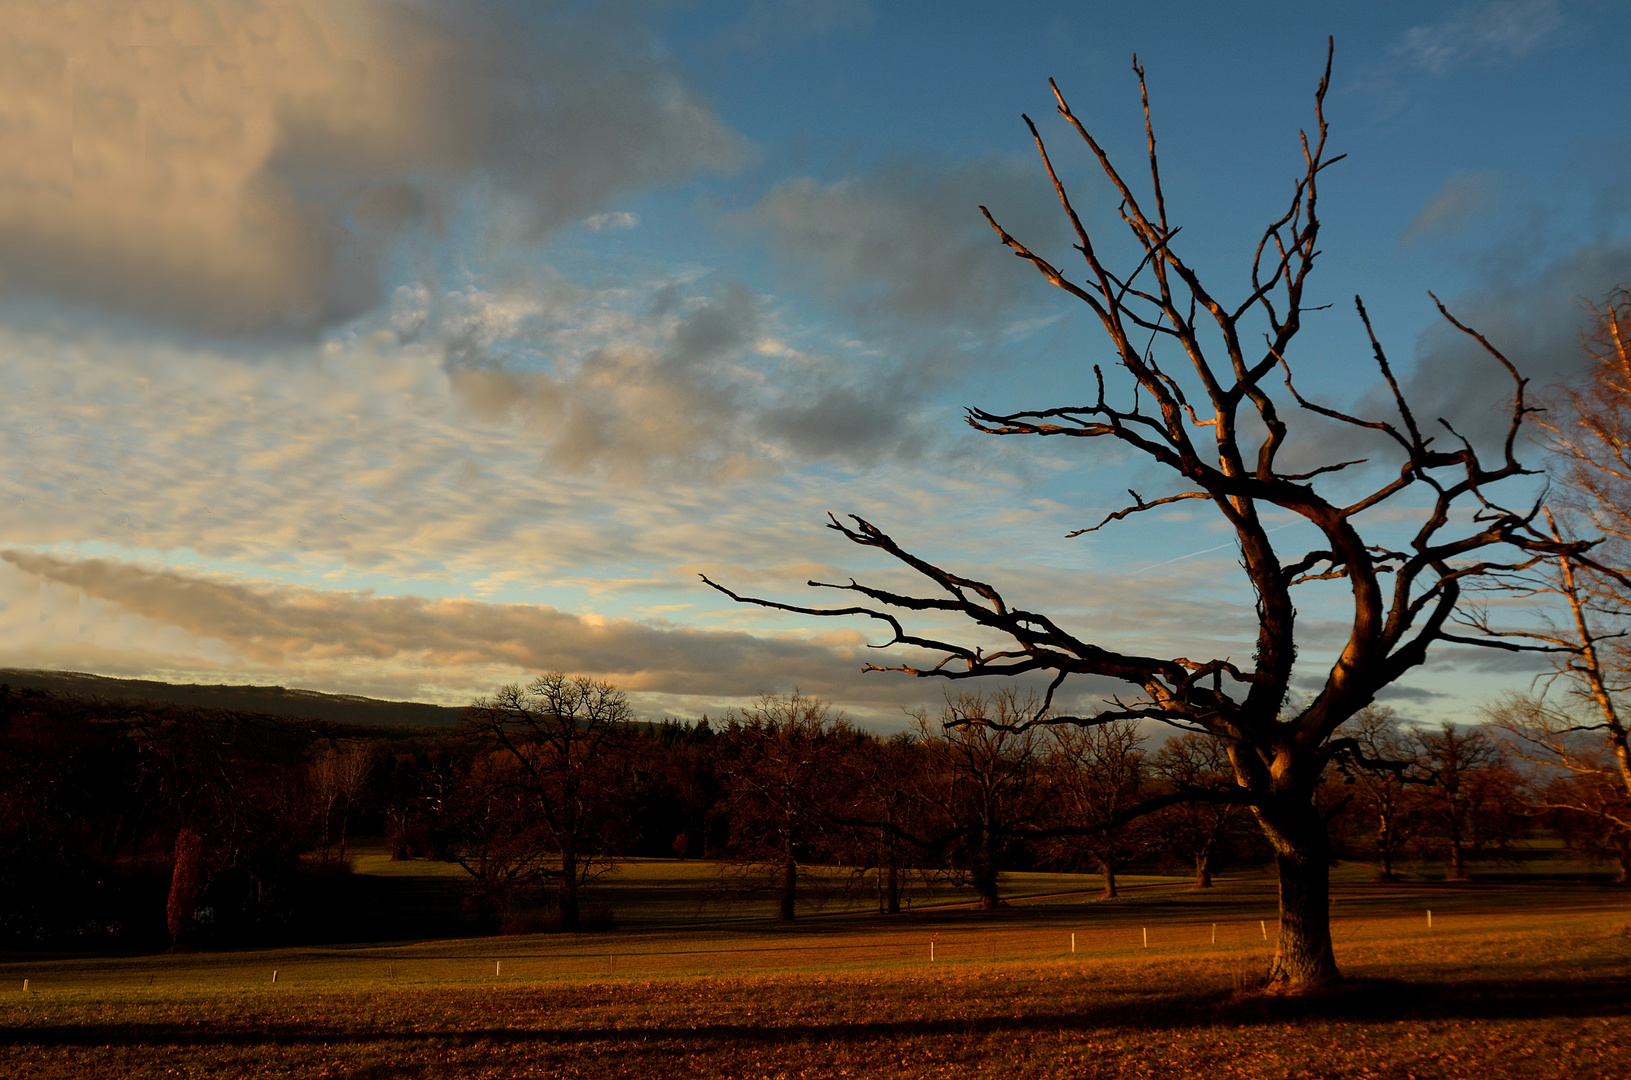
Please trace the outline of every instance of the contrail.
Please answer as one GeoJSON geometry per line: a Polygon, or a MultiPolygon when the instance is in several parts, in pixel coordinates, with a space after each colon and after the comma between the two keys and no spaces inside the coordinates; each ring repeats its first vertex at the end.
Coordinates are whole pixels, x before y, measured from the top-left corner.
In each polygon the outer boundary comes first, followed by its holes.
{"type": "MultiPolygon", "coordinates": [[[[1128,576],[1135,576],[1153,569],[1200,555],[1217,551],[1234,545],[1235,541],[1230,541],[1225,543],[1153,564],[1132,572],[1128,576]]],[[[1280,531],[1302,522],[1298,519],[1265,531],[1271,533],[1280,531]]]]}

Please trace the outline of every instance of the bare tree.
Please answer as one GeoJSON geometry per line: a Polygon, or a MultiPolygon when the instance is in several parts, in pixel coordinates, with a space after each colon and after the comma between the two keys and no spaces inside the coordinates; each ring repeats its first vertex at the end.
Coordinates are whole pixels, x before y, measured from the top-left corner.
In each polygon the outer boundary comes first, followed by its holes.
{"type": "Polygon", "coordinates": [[[732,848],[748,860],[749,876],[757,868],[769,867],[776,881],[778,919],[789,922],[796,917],[799,894],[799,868],[824,837],[844,793],[833,790],[842,743],[856,741],[861,735],[846,718],[822,700],[796,691],[783,695],[763,694],[753,706],[728,714],[726,727],[728,792],[723,806],[730,819],[732,848]]]}
{"type": "Polygon", "coordinates": [[[917,728],[931,757],[941,760],[940,778],[945,789],[940,798],[950,815],[944,829],[931,846],[942,849],[961,841],[963,863],[983,911],[1001,907],[1000,882],[1004,852],[1013,839],[1032,825],[1037,809],[1038,733],[1024,723],[1037,707],[1037,700],[1012,685],[988,693],[977,691],[949,694],[936,723],[931,723],[925,710],[917,714],[917,728]]]}
{"type": "MultiPolygon", "coordinates": [[[[1196,889],[1212,888],[1212,876],[1221,855],[1229,850],[1230,836],[1243,816],[1242,807],[1229,801],[1186,800],[1160,813],[1155,820],[1168,845],[1185,852],[1193,861],[1196,889]]],[[[1175,792],[1225,788],[1233,782],[1233,772],[1226,748],[1217,738],[1191,731],[1168,739],[1149,759],[1151,773],[1175,792]]]]}
{"type": "Polygon", "coordinates": [[[736,600],[808,615],[868,617],[891,631],[886,645],[907,646],[926,658],[868,667],[946,679],[1043,674],[1049,689],[1028,724],[1097,725],[1131,719],[1158,721],[1214,735],[1227,746],[1237,786],[1205,796],[1249,806],[1274,852],[1280,880],[1280,931],[1270,979],[1296,989],[1337,979],[1328,920],[1329,835],[1313,797],[1327,765],[1342,748],[1332,735],[1384,688],[1424,662],[1433,643],[1446,639],[1486,645],[1488,638],[1449,630],[1467,581],[1586,545],[1563,545],[1533,528],[1534,513],[1495,503],[1495,485],[1529,473],[1513,452],[1527,414],[1526,382],[1496,346],[1438,306],[1449,323],[1476,341],[1513,382],[1507,429],[1492,462],[1451,429],[1446,447],[1422,430],[1359,301],[1356,306],[1396,414],[1370,420],[1308,400],[1292,384],[1291,350],[1309,305],[1305,287],[1319,255],[1318,181],[1328,165],[1324,108],[1330,58],[1315,95],[1315,128],[1302,136],[1303,163],[1286,210],[1266,228],[1248,263],[1250,286],[1237,304],[1222,300],[1179,253],[1161,178],[1142,67],[1133,62],[1143,96],[1148,148],[1148,186],[1139,193],[1053,86],[1058,111],[1120,195],[1120,213],[1141,255],[1122,273],[1111,268],[1059,179],[1039,132],[1026,117],[1083,261],[1079,280],[1009,233],[982,207],[1000,242],[1094,314],[1133,393],[1116,399],[1096,364],[1097,397],[1086,403],[1000,414],[971,408],[966,419],[976,430],[990,434],[1110,440],[1179,482],[1171,493],[1132,501],[1079,534],[1189,499],[1206,504],[1232,530],[1258,618],[1253,660],[1142,655],[1078,636],[1045,614],[1012,606],[996,587],[925,561],[868,520],[831,518],[828,526],[856,545],[885,552],[922,577],[925,593],[901,592],[855,582],[809,584],[855,594],[858,603],[818,608],[744,596],[703,579],[736,600]],[[1287,706],[1299,644],[1295,595],[1300,585],[1341,580],[1348,586],[1347,639],[1307,703],[1287,706]],[[1366,432],[1392,451],[1395,461],[1378,472],[1353,471],[1361,460],[1282,461],[1295,416],[1366,432]],[[1055,694],[1072,674],[1121,681],[1130,692],[1083,716],[1053,713],[1055,694]],[[919,613],[960,616],[1006,643],[995,650],[906,626],[919,613]],[[1293,514],[1319,538],[1308,546],[1272,534],[1266,510],[1293,514]],[[1415,516],[1413,532],[1362,515],[1385,506],[1394,518],[1415,516]]]}
{"type": "Polygon", "coordinates": [[[1418,814],[1412,812],[1411,788],[1428,782],[1419,766],[1420,745],[1402,730],[1396,713],[1392,709],[1371,704],[1340,728],[1341,735],[1351,741],[1356,751],[1338,762],[1357,790],[1362,806],[1374,825],[1378,881],[1395,880],[1395,861],[1404,843],[1411,838],[1418,814]]]}
{"type": "Polygon", "coordinates": [[[310,767],[312,789],[320,820],[320,844],[324,861],[329,860],[334,834],[336,809],[339,813],[338,828],[338,860],[345,861],[349,822],[352,814],[360,801],[374,764],[373,744],[363,739],[344,739],[324,747],[315,756],[310,767]]]}
{"type": "MultiPolygon", "coordinates": [[[[1048,762],[1056,786],[1052,804],[1068,820],[1088,824],[1112,821],[1146,797],[1147,768],[1137,723],[1129,720],[1090,727],[1050,727],[1048,762]]],[[[1093,833],[1053,841],[1075,845],[1095,863],[1103,877],[1102,899],[1114,899],[1118,896],[1117,871],[1123,863],[1135,857],[1142,847],[1130,833],[1128,822],[1093,833]]]]}
{"type": "Polygon", "coordinates": [[[607,682],[553,672],[539,677],[524,688],[514,684],[502,687],[490,698],[477,698],[467,710],[462,726],[465,737],[480,747],[503,754],[518,766],[503,782],[524,792],[545,841],[558,856],[556,877],[560,926],[573,931],[580,925],[579,889],[607,865],[619,820],[616,803],[622,777],[618,755],[632,712],[623,693],[607,682]]]}

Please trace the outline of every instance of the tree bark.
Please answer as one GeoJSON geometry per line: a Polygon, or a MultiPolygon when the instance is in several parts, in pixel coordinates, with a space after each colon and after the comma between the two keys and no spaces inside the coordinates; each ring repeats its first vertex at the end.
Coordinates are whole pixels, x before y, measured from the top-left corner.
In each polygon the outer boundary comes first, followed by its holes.
{"type": "Polygon", "coordinates": [[[1306,990],[1337,981],[1340,977],[1334,958],[1329,927],[1329,880],[1330,848],[1325,822],[1311,806],[1282,808],[1279,813],[1260,808],[1255,811],[1274,850],[1279,879],[1280,923],[1275,955],[1269,970],[1269,982],[1292,991],[1306,990]]]}
{"type": "Polygon", "coordinates": [[[901,890],[899,869],[892,861],[888,868],[887,895],[887,913],[891,915],[899,915],[901,908],[901,890]]]}
{"type": "Polygon", "coordinates": [[[1118,894],[1116,873],[1117,867],[1115,861],[1109,858],[1101,858],[1099,861],[1103,878],[1103,888],[1100,899],[1109,900],[1117,898],[1118,894]]]}

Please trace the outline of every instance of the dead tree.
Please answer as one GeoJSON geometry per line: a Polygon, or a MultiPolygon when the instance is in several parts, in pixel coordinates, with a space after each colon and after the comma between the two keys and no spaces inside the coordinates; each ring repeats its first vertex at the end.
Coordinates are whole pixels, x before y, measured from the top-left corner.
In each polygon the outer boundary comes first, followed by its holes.
{"type": "Polygon", "coordinates": [[[1360,302],[1357,311],[1396,412],[1373,420],[1315,403],[1293,387],[1291,347],[1302,327],[1306,286],[1319,254],[1318,181],[1339,158],[1326,156],[1329,57],[1315,96],[1315,130],[1302,134],[1303,163],[1285,212],[1267,226],[1248,263],[1250,287],[1236,304],[1222,300],[1179,253],[1161,179],[1146,91],[1143,95],[1148,151],[1148,186],[1138,192],[1053,86],[1059,113],[1120,195],[1120,213],[1141,255],[1122,273],[1111,268],[1058,177],[1037,127],[1025,117],[1084,261],[1078,279],[1010,234],[982,207],[999,240],[1096,317],[1131,393],[1113,398],[1106,374],[1095,364],[1098,395],[1087,403],[1000,414],[971,408],[967,422],[986,434],[1110,440],[1177,481],[1171,493],[1133,500],[1079,534],[1186,500],[1203,502],[1231,528],[1258,614],[1254,658],[1248,665],[1221,658],[1140,655],[1079,637],[1044,613],[1013,607],[996,587],[920,559],[869,520],[830,518],[829,526],[857,545],[882,551],[922,576],[924,593],[899,592],[855,582],[810,584],[856,595],[858,603],[818,608],[740,595],[704,579],[733,599],[806,615],[868,617],[890,629],[887,645],[911,647],[930,658],[868,668],[953,680],[998,675],[1051,677],[1032,723],[1102,724],[1128,719],[1157,721],[1209,733],[1227,745],[1237,786],[1208,796],[1248,805],[1274,851],[1280,880],[1280,935],[1270,978],[1295,989],[1337,979],[1328,923],[1329,838],[1313,794],[1338,747],[1332,734],[1381,690],[1424,662],[1435,641],[1486,641],[1450,630],[1466,581],[1572,549],[1533,529],[1534,513],[1497,504],[1496,484],[1529,473],[1514,453],[1527,414],[1524,380],[1500,350],[1438,305],[1447,321],[1477,342],[1514,384],[1507,432],[1491,462],[1448,426],[1444,444],[1418,424],[1360,302]],[[1292,708],[1287,696],[1299,645],[1295,593],[1308,582],[1345,582],[1350,605],[1345,642],[1316,694],[1292,708]],[[1352,427],[1391,447],[1393,462],[1360,472],[1361,460],[1290,465],[1282,456],[1296,420],[1352,427]],[[1056,693],[1072,674],[1120,680],[1130,691],[1083,715],[1049,715],[1056,693]],[[961,616],[1007,644],[993,651],[907,627],[914,613],[961,616]],[[1306,547],[1271,535],[1265,511],[1289,511],[1320,537],[1306,547]],[[1394,524],[1362,525],[1362,514],[1384,507],[1417,523],[1403,539],[1394,524]]]}

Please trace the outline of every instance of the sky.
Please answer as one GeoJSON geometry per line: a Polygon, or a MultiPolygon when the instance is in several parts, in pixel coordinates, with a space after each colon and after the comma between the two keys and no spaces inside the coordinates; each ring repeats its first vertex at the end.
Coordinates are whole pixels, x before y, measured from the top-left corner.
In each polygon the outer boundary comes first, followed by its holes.
{"type": "MultiPolygon", "coordinates": [[[[1068,253],[1069,234],[1020,115],[1035,118],[1094,233],[1125,256],[1115,200],[1051,106],[1050,76],[1111,154],[1135,172],[1144,155],[1134,53],[1146,68],[1168,199],[1184,255],[1223,296],[1243,296],[1255,239],[1289,199],[1329,35],[1337,43],[1327,114],[1340,163],[1324,174],[1315,305],[1292,359],[1304,394],[1348,408],[1375,407],[1379,385],[1350,298],[1361,293],[1420,414],[1446,417],[1477,439],[1498,432],[1501,379],[1433,310],[1429,289],[1500,345],[1540,387],[1580,375],[1584,304],[1631,280],[1631,26],[1608,0],[1490,0],[1468,3],[946,3],[768,0],[741,3],[141,2],[11,0],[0,11],[0,665],[193,682],[254,683],[454,704],[551,669],[586,674],[623,687],[643,718],[694,717],[800,687],[883,729],[942,699],[940,685],[860,668],[888,656],[865,620],[817,620],[732,604],[698,577],[794,603],[820,602],[805,580],[905,580],[822,525],[828,512],[862,514],[914,550],[1052,613],[1085,636],[1128,650],[1250,658],[1254,620],[1231,540],[1214,519],[1181,506],[1073,540],[1065,535],[1165,481],[1109,447],[990,438],[961,423],[964,406],[1009,410],[1081,400],[1107,350],[1086,313],[999,247],[977,206],[1041,251],[1068,253]]],[[[1418,720],[1469,718],[1493,692],[1527,685],[1534,672],[1508,657],[1447,648],[1387,695],[1418,720]]],[[[1342,633],[1340,604],[1312,594],[1303,608],[1300,688],[1313,687],[1342,633]]],[[[1064,704],[1090,708],[1107,686],[1069,683],[1064,704]]],[[[1306,446],[1340,453],[1343,435],[1310,424],[1306,446]]]]}

